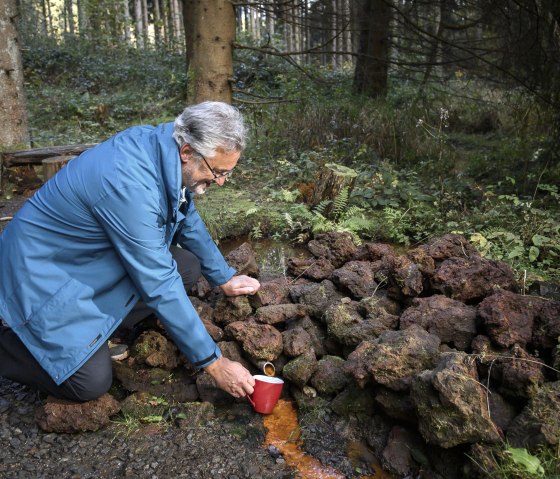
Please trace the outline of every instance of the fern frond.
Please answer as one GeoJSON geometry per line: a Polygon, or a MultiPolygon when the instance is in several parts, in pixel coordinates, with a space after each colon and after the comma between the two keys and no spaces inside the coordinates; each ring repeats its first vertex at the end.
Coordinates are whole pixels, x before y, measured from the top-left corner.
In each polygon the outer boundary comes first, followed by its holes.
{"type": "Polygon", "coordinates": [[[337,195],[334,200],[332,216],[335,220],[341,217],[344,213],[348,205],[349,195],[349,187],[344,187],[337,195]]]}

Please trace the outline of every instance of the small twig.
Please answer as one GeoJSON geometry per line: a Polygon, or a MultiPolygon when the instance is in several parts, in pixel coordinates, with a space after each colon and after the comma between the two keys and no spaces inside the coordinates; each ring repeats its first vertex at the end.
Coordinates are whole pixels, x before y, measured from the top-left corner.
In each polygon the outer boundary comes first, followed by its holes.
{"type": "Polygon", "coordinates": [[[0,221],[9,221],[13,219],[13,216],[8,216],[4,217],[0,217],[0,221]]]}

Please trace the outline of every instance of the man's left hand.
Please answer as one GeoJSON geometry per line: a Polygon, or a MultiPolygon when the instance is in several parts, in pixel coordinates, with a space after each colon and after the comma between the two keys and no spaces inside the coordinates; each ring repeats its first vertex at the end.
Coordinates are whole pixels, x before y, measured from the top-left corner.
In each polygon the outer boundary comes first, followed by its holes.
{"type": "Polygon", "coordinates": [[[251,277],[245,275],[241,275],[232,277],[228,282],[220,286],[220,287],[226,296],[252,295],[256,293],[259,289],[260,285],[259,281],[251,277]]]}

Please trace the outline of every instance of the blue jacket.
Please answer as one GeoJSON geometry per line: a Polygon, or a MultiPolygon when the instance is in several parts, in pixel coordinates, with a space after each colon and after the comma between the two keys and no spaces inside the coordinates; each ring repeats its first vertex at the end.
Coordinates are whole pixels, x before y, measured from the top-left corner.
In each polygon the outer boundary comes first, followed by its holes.
{"type": "Polygon", "coordinates": [[[226,262],[208,233],[195,207],[191,193],[181,205],[181,178],[178,146],[172,137],[173,123],[156,126],[144,126],[129,128],[74,159],[28,200],[0,236],[0,317],[6,321],[56,383],[60,384],[75,372],[108,338],[140,298],[155,312],[179,348],[196,367],[205,367],[222,355],[209,335],[188,298],[169,249],[172,242],[190,251],[200,259],[203,274],[213,286],[228,282],[235,272],[226,262]]]}

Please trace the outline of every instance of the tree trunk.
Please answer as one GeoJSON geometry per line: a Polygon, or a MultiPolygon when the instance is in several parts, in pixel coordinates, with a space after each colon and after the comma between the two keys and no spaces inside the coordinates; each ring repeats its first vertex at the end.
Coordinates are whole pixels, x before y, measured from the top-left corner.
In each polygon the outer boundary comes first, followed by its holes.
{"type": "Polygon", "coordinates": [[[65,0],[64,5],[65,5],[66,15],[68,22],[68,32],[72,35],[74,35],[75,31],[75,25],[73,11],[73,0],[65,0]]]}
{"type": "Polygon", "coordinates": [[[124,24],[123,26],[125,44],[130,45],[131,41],[130,23],[130,19],[129,4],[128,0],[122,0],[123,20],[124,24]]]}
{"type": "Polygon", "coordinates": [[[68,163],[68,161],[74,158],[74,156],[58,156],[42,160],[43,180],[45,182],[49,180],[53,176],[68,163]]]}
{"type": "Polygon", "coordinates": [[[24,90],[22,64],[16,25],[18,14],[15,0],[3,0],[0,4],[0,30],[2,34],[0,38],[0,106],[0,126],[0,150],[15,147],[27,147],[29,143],[29,136],[27,124],[27,114],[24,90]]]}
{"type": "Polygon", "coordinates": [[[142,22],[142,0],[134,0],[134,11],[135,31],[136,43],[138,49],[144,47],[143,41],[142,22]]]}
{"type": "Polygon", "coordinates": [[[161,34],[161,17],[159,5],[159,0],[153,1],[154,23],[154,35],[156,48],[160,47],[162,43],[161,34]]]}
{"type": "MultiPolygon", "coordinates": [[[[358,175],[356,171],[352,169],[333,163],[327,163],[320,171],[312,194],[309,203],[309,207],[315,207],[323,201],[334,201],[344,188],[348,188],[348,194],[350,194],[355,184],[358,175]]],[[[331,203],[324,211],[324,215],[328,217],[332,207],[331,203]]]]}
{"type": "Polygon", "coordinates": [[[141,9],[142,19],[141,23],[142,27],[142,40],[145,48],[149,48],[149,26],[148,11],[148,7],[147,0],[141,0],[141,9]]]}
{"type": "Polygon", "coordinates": [[[372,97],[385,96],[387,89],[389,50],[390,7],[387,0],[372,0],[363,2],[361,16],[361,31],[358,60],[356,65],[354,79],[354,87],[356,92],[372,97]]]}
{"type": "Polygon", "coordinates": [[[223,101],[228,103],[232,102],[232,87],[231,82],[233,73],[232,45],[235,38],[235,12],[232,3],[227,0],[195,0],[195,22],[193,58],[192,62],[194,77],[194,102],[198,103],[205,100],[223,101]]]}

